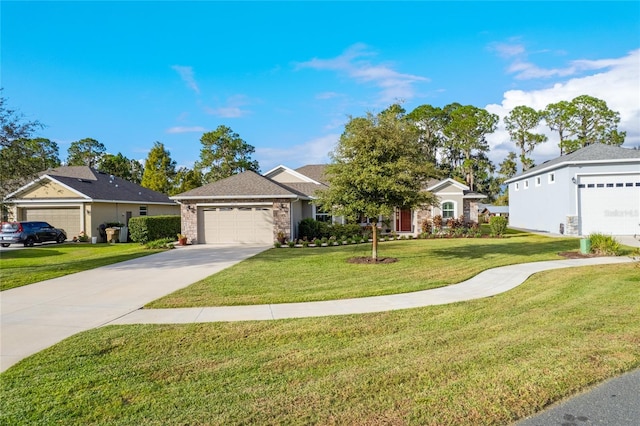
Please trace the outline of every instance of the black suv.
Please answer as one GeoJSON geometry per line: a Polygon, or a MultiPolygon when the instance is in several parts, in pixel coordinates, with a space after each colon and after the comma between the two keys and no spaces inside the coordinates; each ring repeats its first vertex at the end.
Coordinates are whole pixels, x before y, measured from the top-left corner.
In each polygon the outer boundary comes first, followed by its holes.
{"type": "Polygon", "coordinates": [[[54,241],[58,243],[63,243],[67,238],[65,231],[54,227],[47,222],[35,221],[28,221],[24,222],[3,222],[0,231],[0,246],[7,247],[11,244],[18,244],[22,243],[26,247],[31,247],[36,243],[40,243],[48,241],[54,241]]]}

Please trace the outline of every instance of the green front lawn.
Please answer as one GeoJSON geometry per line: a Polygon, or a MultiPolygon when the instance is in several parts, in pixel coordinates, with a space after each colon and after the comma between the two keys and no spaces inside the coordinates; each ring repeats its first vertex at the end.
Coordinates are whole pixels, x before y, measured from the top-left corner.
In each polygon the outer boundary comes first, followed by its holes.
{"type": "MultiPolygon", "coordinates": [[[[145,425],[185,424],[230,425],[311,424],[504,425],[535,412],[549,404],[617,374],[640,366],[640,270],[636,264],[562,269],[540,273],[512,291],[494,297],[463,303],[375,314],[274,321],[178,325],[109,326],[76,335],[13,366],[0,377],[0,424],[80,424],[145,425]]],[[[485,254],[446,245],[428,246],[461,268],[478,256],[494,263],[492,247],[507,257],[514,247],[511,242],[484,241],[477,247],[489,250],[485,254]]],[[[372,286],[377,285],[369,271],[358,278],[372,286]]],[[[283,271],[275,277],[262,277],[271,282],[288,279],[283,271]]],[[[281,258],[270,252],[256,265],[281,258]]],[[[313,256],[310,251],[301,250],[299,256],[313,256]]],[[[432,270],[432,259],[421,265],[432,270]]],[[[562,241],[546,240],[551,247],[562,241]]]]}
{"type": "Polygon", "coordinates": [[[94,268],[124,261],[155,253],[160,250],[149,250],[137,243],[103,244],[67,243],[63,244],[46,244],[18,250],[3,251],[0,257],[0,290],[5,290],[94,268]]]}
{"type": "Polygon", "coordinates": [[[146,307],[161,308],[279,303],[327,300],[401,293],[433,288],[463,281],[476,275],[481,271],[495,267],[518,263],[562,259],[557,253],[579,249],[579,240],[575,238],[554,238],[515,232],[501,238],[409,240],[379,243],[379,257],[394,257],[399,259],[397,263],[378,265],[362,265],[346,263],[347,258],[361,256],[370,256],[371,244],[363,244],[333,247],[291,249],[287,248],[271,249],[184,289],[151,303],[146,307]]]}

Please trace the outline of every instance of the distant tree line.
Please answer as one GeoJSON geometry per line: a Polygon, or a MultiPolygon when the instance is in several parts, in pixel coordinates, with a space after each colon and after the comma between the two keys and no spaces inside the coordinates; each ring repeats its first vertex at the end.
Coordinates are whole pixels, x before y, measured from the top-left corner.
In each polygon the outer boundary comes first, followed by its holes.
{"type": "MultiPolygon", "coordinates": [[[[502,120],[518,152],[510,152],[497,167],[488,159],[489,147],[485,137],[496,130],[500,117],[478,107],[453,103],[441,108],[426,104],[419,106],[409,113],[400,105],[394,104],[384,111],[384,122],[392,118],[407,125],[393,124],[398,129],[412,128],[410,137],[414,138],[420,149],[420,159],[431,164],[436,178],[450,177],[466,183],[472,190],[486,194],[492,202],[507,203],[503,182],[517,173],[518,163],[523,171],[535,166],[531,156],[537,146],[547,141],[547,137],[535,131],[543,122],[551,131],[559,133],[559,155],[566,155],[580,148],[597,142],[614,145],[622,145],[626,134],[617,130],[620,114],[609,109],[605,101],[583,94],[571,100],[550,104],[541,112],[524,105],[516,107],[502,120]]],[[[45,138],[32,138],[33,134],[45,127],[40,121],[27,121],[23,115],[7,106],[4,97],[0,97],[0,197],[4,197],[32,179],[44,170],[62,165],[86,165],[163,193],[174,195],[247,170],[260,171],[258,162],[252,159],[255,149],[230,128],[223,125],[202,135],[200,154],[193,168],[178,167],[162,142],[155,141],[144,162],[128,158],[121,153],[111,154],[101,142],[91,138],[86,138],[70,143],[65,162],[61,162],[57,143],[45,138]]],[[[345,127],[345,135],[366,122],[380,120],[382,116],[354,117],[345,127]]]]}

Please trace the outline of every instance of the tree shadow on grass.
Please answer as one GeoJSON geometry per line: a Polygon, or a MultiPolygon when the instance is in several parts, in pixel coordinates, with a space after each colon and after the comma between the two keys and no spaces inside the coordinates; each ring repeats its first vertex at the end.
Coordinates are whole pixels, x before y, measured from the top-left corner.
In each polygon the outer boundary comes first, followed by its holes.
{"type": "Polygon", "coordinates": [[[469,259],[488,258],[496,255],[531,256],[538,255],[542,253],[555,253],[569,251],[579,248],[579,242],[574,239],[561,239],[536,242],[528,241],[514,242],[511,238],[501,243],[495,241],[490,244],[472,244],[453,247],[445,247],[435,248],[430,252],[440,257],[448,258],[469,259]]]}
{"type": "Polygon", "coordinates": [[[64,253],[58,250],[52,249],[45,247],[33,247],[29,248],[25,248],[20,250],[15,250],[3,252],[1,256],[2,259],[9,260],[41,258],[63,255],[64,253]]]}

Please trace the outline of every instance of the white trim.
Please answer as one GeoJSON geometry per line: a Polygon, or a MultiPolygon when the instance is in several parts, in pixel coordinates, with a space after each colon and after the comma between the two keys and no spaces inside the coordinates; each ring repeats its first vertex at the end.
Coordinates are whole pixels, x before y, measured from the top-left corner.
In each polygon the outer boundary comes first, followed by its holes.
{"type": "Polygon", "coordinates": [[[94,199],[89,202],[96,203],[106,203],[129,204],[152,205],[180,206],[178,203],[160,202],[154,202],[142,200],[138,201],[111,200],[94,199]]]}
{"type": "Polygon", "coordinates": [[[170,197],[168,198],[175,201],[182,200],[190,200],[213,199],[249,199],[253,198],[274,199],[284,198],[285,199],[308,199],[308,197],[301,197],[292,193],[291,195],[248,195],[226,196],[219,196],[221,195],[213,196],[179,196],[170,197]]]}
{"type": "Polygon", "coordinates": [[[63,203],[82,204],[80,203],[90,202],[90,200],[80,199],[16,199],[9,202],[14,205],[27,204],[27,205],[32,204],[45,204],[50,205],[50,203],[56,204],[63,203]]]}
{"type": "Polygon", "coordinates": [[[81,230],[86,232],[86,215],[87,215],[86,211],[87,205],[86,203],[82,203],[80,207],[81,211],[80,213],[81,223],[81,230]]]}
{"type": "Polygon", "coordinates": [[[94,203],[121,204],[142,205],[153,205],[174,206],[179,207],[178,203],[155,202],[139,201],[104,200],[80,199],[16,199],[6,202],[9,204],[19,207],[23,205],[28,206],[38,205],[49,206],[64,206],[85,204],[90,205],[94,203]]]}
{"type": "Polygon", "coordinates": [[[16,194],[21,192],[35,185],[46,178],[54,182],[68,190],[80,196],[85,199],[90,199],[88,196],[73,188],[65,184],[50,176],[45,174],[21,187],[15,191],[7,195],[4,200],[6,200],[12,197],[16,194]]]}
{"type": "Polygon", "coordinates": [[[253,203],[247,202],[241,202],[239,203],[196,203],[195,207],[221,207],[232,206],[236,207],[251,206],[273,206],[273,203],[263,202],[257,202],[253,203]]]}
{"type": "Polygon", "coordinates": [[[427,191],[433,192],[434,189],[439,187],[447,183],[453,184],[453,185],[458,187],[464,190],[469,190],[470,188],[464,184],[461,183],[451,178],[447,178],[439,182],[432,186],[427,188],[427,191]]]}
{"type": "Polygon", "coordinates": [[[545,172],[550,171],[564,167],[584,165],[590,165],[618,163],[636,163],[640,164],[640,158],[625,158],[623,159],[593,160],[585,161],[566,161],[559,163],[543,168],[522,174],[518,176],[509,179],[505,181],[506,184],[527,178],[534,175],[538,174],[542,174],[545,172]]]}
{"type": "Polygon", "coordinates": [[[262,174],[264,175],[261,176],[270,177],[270,175],[276,171],[281,170],[285,171],[300,179],[301,179],[306,182],[311,183],[321,184],[321,183],[314,180],[309,177],[298,172],[288,167],[283,165],[280,165],[276,167],[262,174]]]}
{"type": "Polygon", "coordinates": [[[577,179],[581,176],[599,176],[620,175],[627,175],[625,174],[633,175],[638,174],[638,171],[621,171],[617,172],[595,172],[581,173],[577,173],[574,175],[577,179]]]}
{"type": "Polygon", "coordinates": [[[451,218],[455,219],[458,218],[458,208],[457,204],[458,204],[455,200],[451,200],[450,199],[446,200],[442,200],[439,206],[438,207],[440,210],[440,215],[444,221],[444,212],[443,205],[448,202],[449,202],[453,204],[453,217],[451,218]]]}

